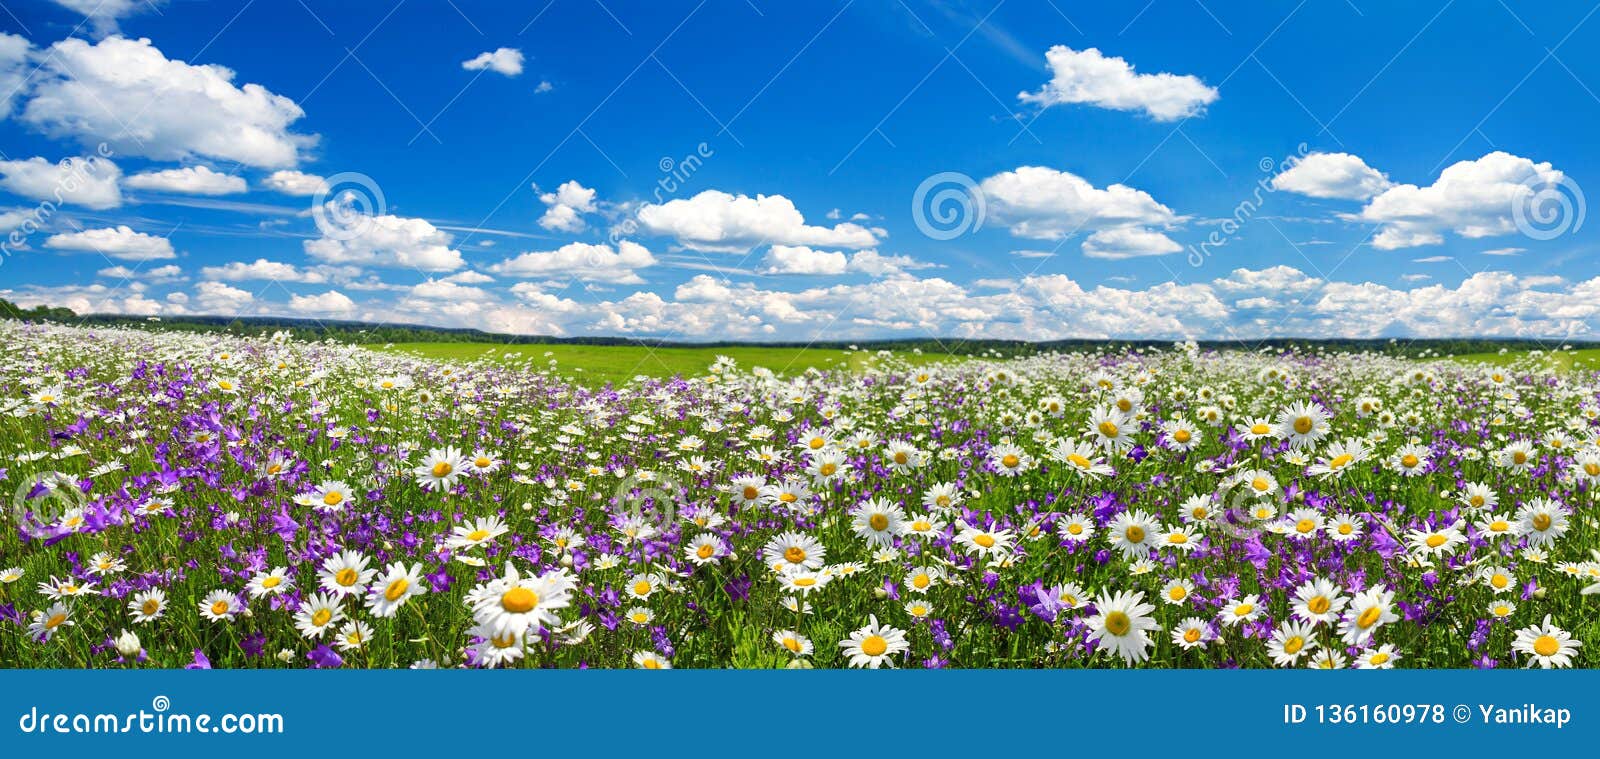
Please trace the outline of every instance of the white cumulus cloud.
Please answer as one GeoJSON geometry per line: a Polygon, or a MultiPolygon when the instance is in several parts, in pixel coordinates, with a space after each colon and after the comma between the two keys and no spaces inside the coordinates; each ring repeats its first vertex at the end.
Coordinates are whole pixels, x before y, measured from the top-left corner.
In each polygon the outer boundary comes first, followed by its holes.
{"type": "Polygon", "coordinates": [[[622,284],[639,284],[644,281],[635,270],[655,265],[656,259],[642,244],[624,240],[614,248],[608,245],[576,242],[565,245],[554,251],[526,252],[488,268],[495,274],[527,278],[573,278],[588,281],[622,284]]]}
{"type": "Polygon", "coordinates": [[[482,53],[469,60],[462,62],[462,68],[468,70],[491,70],[509,77],[519,76],[523,72],[524,56],[520,50],[512,48],[502,47],[493,51],[482,53]]]}
{"type": "Polygon", "coordinates": [[[1218,100],[1218,91],[1194,76],[1167,73],[1143,74],[1135,72],[1134,67],[1121,57],[1105,57],[1096,47],[1080,51],[1059,44],[1047,50],[1046,59],[1053,77],[1037,92],[1019,94],[1020,100],[1046,107],[1062,104],[1084,104],[1121,111],[1142,111],[1157,121],[1168,121],[1199,115],[1208,104],[1218,100]]]}
{"type": "Polygon", "coordinates": [[[1391,187],[1391,183],[1385,175],[1369,166],[1360,157],[1346,153],[1311,153],[1298,160],[1290,167],[1272,178],[1272,186],[1275,190],[1286,191],[1318,198],[1356,200],[1367,200],[1391,187]]]}
{"type": "Polygon", "coordinates": [[[27,81],[29,68],[28,61],[32,46],[28,40],[21,36],[0,32],[0,120],[10,116],[13,104],[21,95],[27,81]]]}
{"type": "MultiPolygon", "coordinates": [[[[427,272],[453,271],[466,265],[460,251],[451,247],[454,237],[425,220],[384,214],[359,216],[349,225],[317,239],[305,241],[303,246],[306,253],[317,260],[331,264],[411,268],[427,272]]],[[[349,211],[336,211],[338,215],[349,217],[349,211]]]]}
{"type": "Polygon", "coordinates": [[[41,157],[27,159],[0,161],[0,188],[28,198],[59,203],[74,204],[97,210],[115,208],[123,203],[118,181],[122,173],[118,166],[110,160],[97,157],[72,157],[53,163],[41,157]]]}
{"type": "Polygon", "coordinates": [[[176,265],[165,265],[142,269],[134,269],[127,266],[117,265],[101,269],[97,272],[98,276],[107,278],[133,280],[155,283],[162,283],[176,281],[182,278],[182,269],[176,265]]]}
{"type": "Polygon", "coordinates": [[[292,295],[290,301],[290,307],[297,312],[336,316],[346,316],[355,312],[357,307],[353,300],[336,290],[330,290],[324,293],[313,295],[292,295]]]}
{"type": "Polygon", "coordinates": [[[291,125],[305,114],[294,101],[256,84],[234,85],[234,71],[218,64],[193,65],[168,58],[147,39],[135,40],[114,36],[93,44],[74,37],[55,42],[44,57],[31,96],[22,109],[21,120],[50,136],[76,140],[88,146],[106,142],[116,153],[175,161],[211,158],[265,168],[293,166],[299,159],[299,151],[313,143],[315,138],[290,132],[291,125]]]}
{"type": "Polygon", "coordinates": [[[540,201],[547,206],[547,210],[539,220],[540,226],[554,231],[575,232],[584,228],[583,214],[591,213],[596,210],[596,190],[584,187],[574,179],[560,185],[555,192],[539,194],[540,201]]]}
{"type": "Polygon", "coordinates": [[[254,300],[254,296],[248,291],[230,286],[220,282],[204,281],[195,285],[195,295],[191,302],[197,307],[200,313],[216,315],[229,315],[243,313],[254,300]]]}
{"type": "Polygon", "coordinates": [[[293,170],[278,170],[269,175],[261,184],[267,189],[292,196],[311,196],[325,190],[327,186],[325,178],[320,176],[293,170]]]}
{"type": "Polygon", "coordinates": [[[740,252],[762,244],[863,248],[875,246],[879,240],[873,231],[854,223],[843,223],[830,227],[808,225],[792,201],[783,195],[735,195],[715,190],[707,190],[687,199],[674,199],[662,204],[645,204],[636,214],[646,229],[654,233],[672,236],[685,247],[705,251],[740,252]]]}
{"type": "Polygon", "coordinates": [[[208,280],[237,281],[271,281],[313,284],[323,284],[331,282],[348,282],[360,274],[359,267],[323,265],[300,268],[292,264],[258,258],[251,262],[234,261],[218,266],[206,266],[201,269],[201,277],[208,280]]]}
{"type": "Polygon", "coordinates": [[[54,234],[43,243],[48,248],[72,252],[97,252],[111,258],[134,261],[171,259],[177,257],[169,239],[136,231],[125,225],[110,228],[90,229],[77,232],[54,234]]]}
{"type": "Polygon", "coordinates": [[[117,32],[120,19],[148,10],[156,8],[161,0],[52,0],[58,5],[84,15],[96,34],[102,36],[117,32]]]}
{"type": "Polygon", "coordinates": [[[840,275],[846,273],[849,261],[844,252],[818,250],[804,246],[772,245],[765,255],[763,273],[773,274],[828,275],[840,275]]]}
{"type": "Polygon", "coordinates": [[[1445,231],[1472,239],[1509,234],[1516,231],[1515,209],[1535,195],[1535,188],[1560,184],[1566,176],[1547,162],[1540,163],[1502,151],[1495,151],[1475,160],[1464,160],[1446,168],[1432,185],[1421,187],[1411,184],[1394,185],[1371,199],[1356,218],[1382,225],[1371,241],[1375,248],[1386,250],[1443,243],[1445,231]]]}
{"type": "Polygon", "coordinates": [[[1059,239],[1078,232],[1090,234],[1082,247],[1086,255],[1102,258],[1119,258],[1175,252],[1181,248],[1158,229],[1170,228],[1185,220],[1145,192],[1118,183],[1100,189],[1075,174],[1046,167],[1024,166],[983,179],[980,186],[992,217],[1008,225],[1013,236],[1038,239],[1059,239]]]}
{"type": "Polygon", "coordinates": [[[246,181],[241,177],[215,171],[206,166],[192,166],[130,175],[124,182],[127,187],[183,194],[206,195],[214,196],[241,193],[248,189],[246,181]]]}
{"type": "Polygon", "coordinates": [[[1083,242],[1082,251],[1086,257],[1105,259],[1120,259],[1169,254],[1180,250],[1181,246],[1164,234],[1139,227],[1126,226],[1105,229],[1094,232],[1083,242]]]}

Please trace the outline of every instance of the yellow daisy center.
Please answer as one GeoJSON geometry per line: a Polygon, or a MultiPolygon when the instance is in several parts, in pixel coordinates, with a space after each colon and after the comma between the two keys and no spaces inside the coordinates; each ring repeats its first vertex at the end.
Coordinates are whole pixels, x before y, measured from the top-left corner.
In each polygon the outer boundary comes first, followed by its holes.
{"type": "Polygon", "coordinates": [[[518,585],[503,593],[501,600],[502,608],[511,613],[525,613],[530,611],[537,605],[539,598],[534,592],[518,585]]]}
{"type": "Polygon", "coordinates": [[[1559,643],[1553,636],[1547,635],[1542,635],[1533,643],[1534,652],[1541,656],[1547,657],[1555,655],[1560,649],[1559,643]]]}
{"type": "Polygon", "coordinates": [[[884,637],[877,635],[871,635],[862,641],[860,648],[863,653],[873,657],[882,656],[887,650],[888,646],[888,642],[884,637]]]}

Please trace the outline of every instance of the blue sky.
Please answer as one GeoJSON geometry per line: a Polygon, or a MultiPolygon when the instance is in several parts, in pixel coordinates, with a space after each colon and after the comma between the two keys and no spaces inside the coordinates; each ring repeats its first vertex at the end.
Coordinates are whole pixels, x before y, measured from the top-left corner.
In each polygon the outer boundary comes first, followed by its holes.
{"type": "Polygon", "coordinates": [[[6,235],[0,298],[138,315],[279,314],[477,327],[494,331],[710,339],[833,339],[901,336],[1251,338],[1273,335],[1590,337],[1600,320],[1595,223],[1584,223],[1583,188],[1597,175],[1591,126],[1600,120],[1600,24],[1584,4],[1331,2],[1087,4],[1014,0],[776,3],[771,0],[686,2],[395,3],[5,0],[0,27],[0,231],[6,235]]]}

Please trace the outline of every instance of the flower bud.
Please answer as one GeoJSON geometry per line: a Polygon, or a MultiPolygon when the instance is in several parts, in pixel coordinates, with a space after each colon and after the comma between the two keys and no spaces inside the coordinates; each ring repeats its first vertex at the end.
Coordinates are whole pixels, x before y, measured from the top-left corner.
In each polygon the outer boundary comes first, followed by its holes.
{"type": "Polygon", "coordinates": [[[124,629],[118,637],[114,641],[116,649],[123,657],[128,658],[136,657],[142,649],[140,640],[136,634],[128,630],[124,629]]]}

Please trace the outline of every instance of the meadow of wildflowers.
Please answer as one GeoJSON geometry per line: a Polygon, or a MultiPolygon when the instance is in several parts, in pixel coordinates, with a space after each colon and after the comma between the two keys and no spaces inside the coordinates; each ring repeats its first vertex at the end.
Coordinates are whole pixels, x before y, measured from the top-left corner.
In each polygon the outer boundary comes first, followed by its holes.
{"type": "Polygon", "coordinates": [[[0,326],[0,472],[9,518],[0,541],[0,665],[8,667],[728,667],[1335,668],[1594,667],[1599,635],[1600,374],[1519,365],[1482,367],[1364,355],[1201,351],[1195,347],[915,365],[881,354],[852,371],[775,373],[722,360],[698,376],[584,389],[553,373],[479,362],[435,362],[338,345],[8,323],[0,326]]]}

